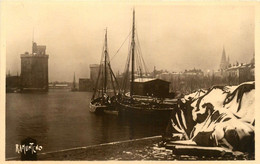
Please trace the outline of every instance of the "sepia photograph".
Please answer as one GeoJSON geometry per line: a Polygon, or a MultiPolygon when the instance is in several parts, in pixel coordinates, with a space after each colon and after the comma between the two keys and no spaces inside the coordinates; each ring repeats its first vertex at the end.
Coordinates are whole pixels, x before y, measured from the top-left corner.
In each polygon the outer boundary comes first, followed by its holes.
{"type": "Polygon", "coordinates": [[[11,1],[3,0],[1,4],[1,53],[1,84],[4,88],[1,94],[2,112],[5,132],[2,147],[4,151],[4,161],[191,161],[204,161],[255,161],[256,157],[255,131],[256,105],[255,96],[256,30],[259,25],[256,2],[216,3],[185,3],[174,1],[105,1],[79,0],[75,1],[55,0],[34,1],[24,0],[11,1]]]}

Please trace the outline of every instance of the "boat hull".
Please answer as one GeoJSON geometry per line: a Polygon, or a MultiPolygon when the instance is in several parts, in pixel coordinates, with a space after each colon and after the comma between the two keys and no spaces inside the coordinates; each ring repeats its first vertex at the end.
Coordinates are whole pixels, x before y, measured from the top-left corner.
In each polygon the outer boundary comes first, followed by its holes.
{"type": "Polygon", "coordinates": [[[158,106],[154,107],[155,106],[140,106],[136,107],[136,106],[130,104],[126,104],[119,102],[118,101],[116,107],[119,112],[119,115],[133,118],[142,118],[140,119],[146,118],[156,120],[168,121],[172,112],[175,107],[175,105],[165,107],[161,106],[162,107],[158,106]]]}
{"type": "Polygon", "coordinates": [[[113,106],[110,104],[101,104],[103,105],[91,102],[89,106],[89,111],[93,113],[104,113],[104,111],[113,111],[115,109],[114,106],[113,106]]]}

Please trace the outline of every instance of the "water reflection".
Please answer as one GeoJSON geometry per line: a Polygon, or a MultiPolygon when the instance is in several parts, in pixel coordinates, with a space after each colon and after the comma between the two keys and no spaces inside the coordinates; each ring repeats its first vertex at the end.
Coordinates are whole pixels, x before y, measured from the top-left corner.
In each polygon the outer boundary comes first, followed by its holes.
{"type": "Polygon", "coordinates": [[[43,146],[42,152],[52,151],[76,147],[105,143],[115,141],[131,139],[156,135],[160,135],[165,129],[165,123],[156,122],[156,120],[136,119],[125,117],[118,117],[114,115],[96,115],[88,111],[89,103],[92,93],[86,92],[71,92],[67,90],[51,90],[46,94],[6,94],[6,157],[18,156],[15,152],[15,144],[18,144],[23,138],[30,137],[36,139],[38,144],[43,146]]]}

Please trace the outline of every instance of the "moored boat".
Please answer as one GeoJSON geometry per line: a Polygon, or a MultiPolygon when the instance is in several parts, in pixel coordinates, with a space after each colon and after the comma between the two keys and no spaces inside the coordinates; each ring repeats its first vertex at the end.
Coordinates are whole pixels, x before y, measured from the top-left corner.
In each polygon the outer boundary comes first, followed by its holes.
{"type": "Polygon", "coordinates": [[[145,99],[143,97],[139,98],[137,97],[130,99],[132,98],[128,98],[125,95],[122,99],[117,101],[117,107],[119,110],[119,114],[122,115],[129,116],[135,118],[139,117],[143,117],[162,120],[167,120],[170,116],[172,111],[176,106],[177,105],[176,100],[170,101],[172,102],[167,102],[163,100],[158,100],[157,98],[153,98],[145,99]]]}
{"type": "Polygon", "coordinates": [[[119,110],[119,114],[122,115],[138,117],[151,117],[164,119],[168,120],[172,111],[177,105],[176,100],[166,100],[167,92],[169,93],[169,82],[154,78],[149,77],[145,77],[142,71],[147,69],[143,58],[141,53],[141,49],[142,48],[138,47],[139,41],[136,42],[135,33],[136,33],[135,24],[135,9],[133,12],[133,20],[132,31],[131,44],[128,55],[129,53],[128,59],[126,65],[125,73],[125,78],[122,89],[125,92],[117,97],[117,109],[119,110]],[[130,92],[126,93],[127,90],[126,87],[128,85],[130,86],[130,92]],[[129,73],[131,78],[130,84],[126,84],[129,80],[129,73]],[[137,73],[139,77],[136,79],[135,77],[137,73]],[[131,64],[131,71],[128,69],[131,64]],[[134,64],[139,64],[137,66],[134,64]]]}
{"type": "Polygon", "coordinates": [[[94,89],[94,93],[93,94],[92,99],[89,106],[89,111],[95,113],[102,113],[105,111],[111,111],[115,110],[113,102],[110,97],[109,94],[108,89],[109,91],[108,84],[109,81],[112,86],[114,95],[115,97],[116,93],[114,82],[116,81],[116,79],[111,67],[110,62],[107,46],[107,30],[106,30],[104,47],[102,51],[101,61],[100,64],[98,76],[96,81],[96,85],[94,89]],[[110,79],[110,81],[107,80],[110,79]]]}
{"type": "Polygon", "coordinates": [[[89,108],[90,112],[98,113],[102,113],[106,110],[109,111],[114,109],[114,107],[110,102],[104,103],[102,103],[102,97],[98,97],[100,98],[97,98],[90,102],[89,108]]]}

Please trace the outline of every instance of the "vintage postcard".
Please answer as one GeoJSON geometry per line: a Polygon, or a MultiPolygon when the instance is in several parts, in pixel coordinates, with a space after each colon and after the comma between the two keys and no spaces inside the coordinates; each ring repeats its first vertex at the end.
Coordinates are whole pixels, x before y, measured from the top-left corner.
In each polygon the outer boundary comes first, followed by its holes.
{"type": "Polygon", "coordinates": [[[203,2],[153,1],[92,1],[88,0],[66,1],[45,0],[41,1],[31,1],[27,0],[9,1],[1,1],[1,91],[2,127],[4,131],[1,137],[3,161],[169,161],[243,161],[257,162],[257,140],[256,129],[257,109],[257,67],[260,19],[258,2],[203,2]]]}

